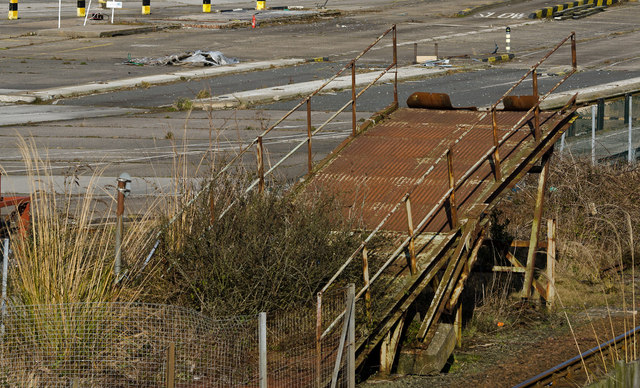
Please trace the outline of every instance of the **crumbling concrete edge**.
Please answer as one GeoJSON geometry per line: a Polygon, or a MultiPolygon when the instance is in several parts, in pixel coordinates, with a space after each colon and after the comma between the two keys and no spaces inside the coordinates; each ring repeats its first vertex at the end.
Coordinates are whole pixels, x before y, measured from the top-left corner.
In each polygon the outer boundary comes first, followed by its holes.
{"type": "Polygon", "coordinates": [[[211,67],[179,72],[130,78],[99,83],[91,83],[83,85],[60,87],[36,91],[20,92],[21,93],[0,95],[0,102],[9,103],[33,103],[39,101],[48,101],[56,99],[82,96],[109,92],[143,86],[167,84],[187,80],[208,78],[216,76],[227,75],[279,67],[292,66],[306,62],[305,59],[294,58],[271,61],[250,62],[216,67],[211,67]]]}
{"type": "Polygon", "coordinates": [[[460,11],[455,14],[456,17],[465,17],[484,10],[490,9],[494,7],[522,3],[529,0],[507,0],[505,1],[498,1],[486,4],[466,8],[460,11]]]}

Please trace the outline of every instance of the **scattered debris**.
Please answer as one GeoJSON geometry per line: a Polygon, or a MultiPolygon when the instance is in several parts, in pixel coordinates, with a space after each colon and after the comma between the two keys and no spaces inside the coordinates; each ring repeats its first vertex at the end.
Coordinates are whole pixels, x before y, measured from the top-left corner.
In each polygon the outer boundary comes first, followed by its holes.
{"type": "Polygon", "coordinates": [[[429,67],[452,67],[452,66],[449,59],[442,59],[440,60],[429,60],[421,64],[424,66],[429,67]]]}
{"type": "Polygon", "coordinates": [[[89,17],[90,20],[104,20],[104,15],[100,13],[91,13],[89,17]]]}
{"type": "Polygon", "coordinates": [[[133,59],[130,57],[123,63],[133,65],[184,65],[217,66],[240,63],[237,58],[228,58],[218,51],[205,51],[197,50],[195,51],[155,58],[146,57],[133,59]]]}

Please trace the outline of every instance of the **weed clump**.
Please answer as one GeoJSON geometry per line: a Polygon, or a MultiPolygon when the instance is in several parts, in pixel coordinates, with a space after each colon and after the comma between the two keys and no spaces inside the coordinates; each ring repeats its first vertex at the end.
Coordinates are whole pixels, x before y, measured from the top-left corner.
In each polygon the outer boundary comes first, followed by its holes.
{"type": "Polygon", "coordinates": [[[341,219],[340,210],[333,200],[319,197],[308,200],[294,201],[276,190],[243,196],[241,187],[224,180],[211,185],[208,195],[203,195],[190,216],[194,218],[189,225],[183,225],[182,230],[175,238],[166,240],[161,274],[155,285],[171,292],[163,302],[190,307],[214,316],[242,315],[265,311],[286,310],[302,306],[316,300],[314,296],[360,242],[341,219]]]}

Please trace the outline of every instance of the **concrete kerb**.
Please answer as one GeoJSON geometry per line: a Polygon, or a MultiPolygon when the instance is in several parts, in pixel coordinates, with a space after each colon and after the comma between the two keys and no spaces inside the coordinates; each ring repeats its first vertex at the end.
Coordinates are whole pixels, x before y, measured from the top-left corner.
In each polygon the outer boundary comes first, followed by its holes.
{"type": "Polygon", "coordinates": [[[203,68],[199,69],[165,74],[130,78],[99,83],[91,83],[83,85],[60,87],[42,90],[0,95],[0,102],[16,103],[17,102],[32,103],[38,100],[45,101],[61,98],[75,97],[100,93],[135,87],[141,85],[156,85],[165,84],[187,80],[207,78],[216,76],[263,70],[275,67],[283,67],[296,65],[306,62],[306,59],[293,59],[252,62],[224,66],[203,68]]]}
{"type": "Polygon", "coordinates": [[[569,2],[539,9],[533,12],[528,16],[530,19],[534,19],[551,18],[554,13],[575,7],[585,5],[592,4],[595,6],[609,6],[622,1],[620,0],[575,0],[577,1],[569,2]]]}
{"type": "Polygon", "coordinates": [[[82,25],[62,28],[58,29],[43,29],[35,32],[38,36],[56,36],[72,38],[101,38],[128,35],[139,34],[164,30],[166,29],[179,28],[179,25],[166,25],[162,26],[156,25],[137,26],[123,25],[93,25],[93,24],[88,27],[82,25]]]}
{"type": "Polygon", "coordinates": [[[611,98],[621,96],[628,93],[640,92],[640,77],[608,83],[585,88],[572,90],[560,93],[555,93],[551,95],[541,103],[541,109],[546,110],[562,108],[570,99],[574,94],[578,93],[577,104],[587,104],[595,101],[600,98],[611,98]]]}
{"type": "MultiPolygon", "coordinates": [[[[291,85],[285,85],[254,90],[222,95],[204,99],[194,100],[193,105],[194,107],[206,110],[216,110],[267,103],[309,95],[316,90],[326,82],[326,80],[318,80],[299,83],[291,85]]],[[[405,81],[425,77],[444,74],[451,70],[447,68],[427,68],[423,66],[415,65],[411,66],[398,68],[398,81],[405,81]]],[[[324,92],[331,92],[350,89],[352,84],[351,75],[336,78],[324,90],[324,92]]],[[[379,76],[379,71],[365,74],[359,74],[356,79],[356,87],[362,87],[367,85],[379,76]]],[[[388,82],[393,82],[394,73],[387,73],[377,81],[381,83],[388,82]]]]}
{"type": "Polygon", "coordinates": [[[455,14],[456,17],[465,17],[473,14],[477,12],[483,11],[494,7],[522,3],[529,0],[504,0],[502,1],[497,1],[472,7],[466,8],[460,11],[455,14]]]}

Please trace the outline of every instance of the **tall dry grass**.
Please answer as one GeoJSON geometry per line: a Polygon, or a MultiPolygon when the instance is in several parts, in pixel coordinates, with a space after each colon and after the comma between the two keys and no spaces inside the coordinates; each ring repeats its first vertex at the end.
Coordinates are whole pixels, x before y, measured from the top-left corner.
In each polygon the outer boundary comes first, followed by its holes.
{"type": "Polygon", "coordinates": [[[28,175],[31,195],[31,221],[25,234],[16,233],[11,236],[11,249],[8,296],[9,312],[14,306],[29,305],[28,314],[21,316],[20,330],[13,332],[13,340],[32,350],[32,356],[53,374],[59,366],[62,370],[88,352],[100,353],[100,342],[95,340],[100,329],[96,324],[102,318],[95,308],[96,302],[115,302],[130,303],[138,300],[145,287],[145,279],[138,276],[140,265],[148,250],[154,224],[148,211],[135,222],[127,224],[123,239],[124,276],[118,283],[113,273],[115,252],[114,245],[114,200],[107,201],[107,213],[101,208],[102,200],[97,200],[98,194],[114,195],[115,190],[101,192],[96,183],[101,171],[97,171],[92,174],[85,190],[77,186],[74,179],[66,179],[61,191],[51,173],[50,165],[32,139],[27,140],[20,138],[19,145],[28,175]]]}

